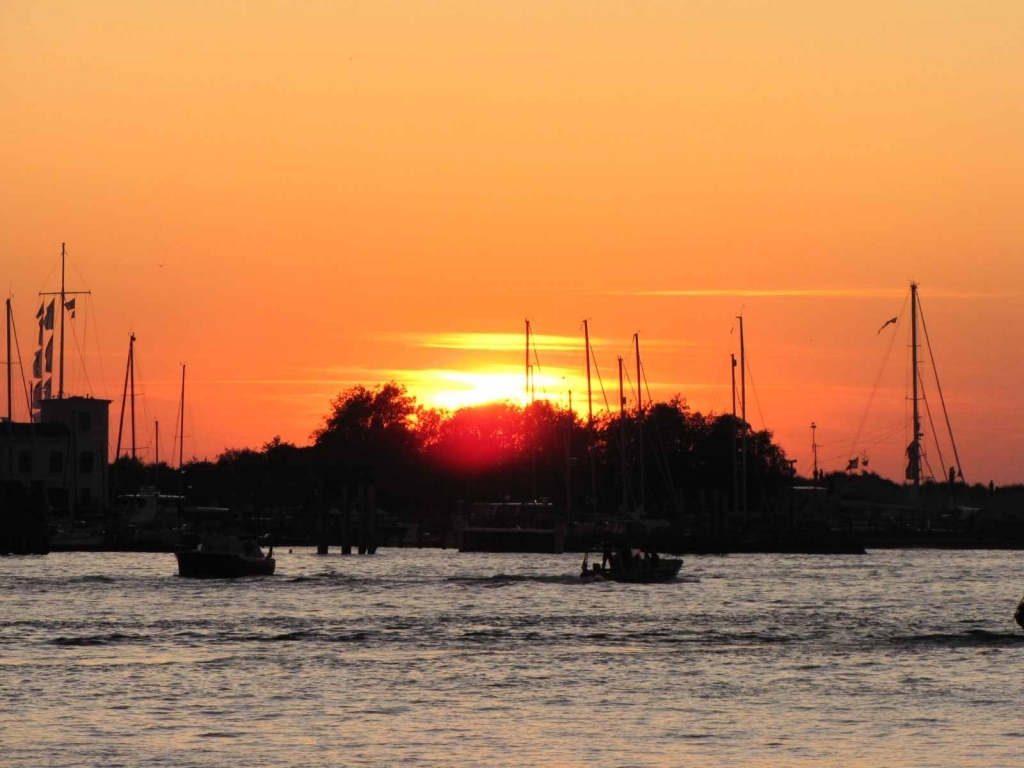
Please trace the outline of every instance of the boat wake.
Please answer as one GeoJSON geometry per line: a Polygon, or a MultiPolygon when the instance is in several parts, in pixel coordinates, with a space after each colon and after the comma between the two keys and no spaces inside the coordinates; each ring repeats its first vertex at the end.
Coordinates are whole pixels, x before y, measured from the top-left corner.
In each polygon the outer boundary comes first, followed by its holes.
{"type": "Polygon", "coordinates": [[[100,646],[120,643],[133,642],[148,639],[140,636],[120,633],[110,633],[106,634],[74,637],[67,637],[63,636],[52,639],[48,642],[53,645],[74,647],[89,646],[100,646]]]}
{"type": "Polygon", "coordinates": [[[991,647],[1019,647],[1024,645],[1024,634],[1016,632],[997,632],[981,629],[974,629],[959,633],[931,633],[919,635],[901,636],[892,638],[893,644],[908,646],[928,646],[950,648],[991,647]]]}
{"type": "Polygon", "coordinates": [[[449,583],[460,584],[468,586],[480,585],[484,586],[499,587],[522,583],[565,584],[582,584],[582,580],[576,575],[534,575],[512,574],[496,574],[491,576],[477,577],[450,577],[443,580],[449,583]]]}

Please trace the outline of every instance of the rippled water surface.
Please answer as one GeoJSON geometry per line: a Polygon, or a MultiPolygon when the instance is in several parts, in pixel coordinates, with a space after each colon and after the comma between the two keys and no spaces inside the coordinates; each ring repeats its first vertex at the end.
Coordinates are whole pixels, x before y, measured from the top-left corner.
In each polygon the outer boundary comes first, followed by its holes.
{"type": "Polygon", "coordinates": [[[841,765],[1018,765],[1024,745],[1024,634],[1009,618],[1024,586],[1023,553],[890,551],[847,557],[761,555],[688,558],[678,582],[666,585],[580,584],[577,556],[472,555],[432,550],[385,550],[373,557],[278,551],[278,576],[250,580],[196,581],[177,578],[173,555],[68,553],[0,561],[0,763],[10,766],[78,765],[313,766],[362,765],[512,766],[841,765]]]}

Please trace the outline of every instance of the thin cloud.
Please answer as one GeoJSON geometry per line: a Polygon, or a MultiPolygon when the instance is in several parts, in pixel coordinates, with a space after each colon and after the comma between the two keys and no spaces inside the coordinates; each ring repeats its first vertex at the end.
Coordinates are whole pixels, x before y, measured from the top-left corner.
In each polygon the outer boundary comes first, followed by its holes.
{"type": "MultiPolygon", "coordinates": [[[[602,295],[649,297],[748,298],[901,298],[907,293],[907,289],[851,288],[788,288],[758,289],[715,288],[711,289],[673,289],[610,291],[601,291],[595,292],[602,295]]],[[[1019,292],[1007,292],[1003,293],[947,290],[925,290],[927,297],[961,299],[1010,298],[1019,296],[1019,292]]]]}
{"type": "MultiPolygon", "coordinates": [[[[524,348],[525,338],[524,333],[452,332],[451,333],[399,334],[396,338],[408,344],[425,348],[482,351],[519,351],[524,348]]],[[[531,334],[531,346],[543,351],[571,351],[582,347],[582,337],[542,334],[531,334]]],[[[592,339],[592,343],[606,343],[606,340],[592,339]]]]}
{"type": "MultiPolygon", "coordinates": [[[[397,339],[407,344],[423,348],[468,351],[507,352],[520,352],[524,349],[525,337],[522,333],[453,332],[451,333],[401,334],[390,336],[389,340],[397,339]]],[[[584,339],[582,333],[577,336],[531,334],[531,348],[541,352],[576,352],[582,350],[584,339]]],[[[641,345],[646,348],[670,348],[695,345],[693,341],[646,338],[641,333],[641,345]]],[[[631,343],[631,339],[614,340],[609,338],[591,336],[591,346],[606,348],[631,343]]]]}

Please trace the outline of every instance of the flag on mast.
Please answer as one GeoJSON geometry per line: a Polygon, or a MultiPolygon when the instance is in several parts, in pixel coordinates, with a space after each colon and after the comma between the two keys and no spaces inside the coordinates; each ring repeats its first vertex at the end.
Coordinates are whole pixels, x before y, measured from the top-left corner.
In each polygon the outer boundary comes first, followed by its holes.
{"type": "Polygon", "coordinates": [[[64,303],[64,305],[73,320],[75,317],[75,312],[76,302],[75,298],[73,298],[64,303]]]}
{"type": "Polygon", "coordinates": [[[42,350],[40,349],[35,351],[33,363],[33,378],[38,379],[42,377],[42,350]]]}
{"type": "Polygon", "coordinates": [[[43,324],[46,330],[53,330],[54,324],[55,298],[49,304],[46,309],[43,324]]]}
{"type": "Polygon", "coordinates": [[[36,318],[41,324],[45,309],[45,299],[40,305],[39,309],[36,314],[36,318]]]}
{"type": "Polygon", "coordinates": [[[46,373],[52,373],[53,351],[53,337],[52,334],[46,346],[45,353],[45,369],[46,373]]]}

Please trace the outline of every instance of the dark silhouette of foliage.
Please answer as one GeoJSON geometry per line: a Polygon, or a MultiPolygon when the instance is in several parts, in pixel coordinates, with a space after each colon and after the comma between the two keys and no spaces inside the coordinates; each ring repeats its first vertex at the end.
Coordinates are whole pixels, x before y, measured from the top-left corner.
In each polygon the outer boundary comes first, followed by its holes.
{"type": "MultiPolygon", "coordinates": [[[[213,462],[191,462],[182,473],[167,468],[162,485],[174,493],[180,480],[191,504],[236,506],[255,511],[270,508],[302,509],[297,515],[309,526],[319,510],[350,500],[358,487],[374,486],[377,504],[403,520],[449,519],[457,502],[546,499],[579,515],[593,512],[610,516],[636,513],[642,494],[645,514],[673,520],[683,506],[705,493],[732,494],[734,437],[741,425],[730,415],[693,413],[680,396],[621,414],[604,414],[588,426],[574,413],[541,399],[524,407],[510,402],[495,402],[450,412],[422,407],[399,383],[390,382],[373,387],[355,386],[338,394],[308,447],[299,447],[274,437],[260,448],[227,449],[213,462]]],[[[748,494],[751,507],[763,507],[792,482],[792,466],[769,432],[748,433],[748,494]]],[[[148,468],[120,459],[118,486],[141,485],[148,468]]]]}

